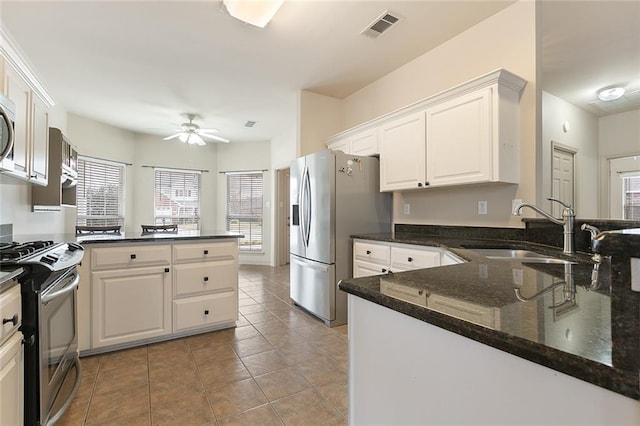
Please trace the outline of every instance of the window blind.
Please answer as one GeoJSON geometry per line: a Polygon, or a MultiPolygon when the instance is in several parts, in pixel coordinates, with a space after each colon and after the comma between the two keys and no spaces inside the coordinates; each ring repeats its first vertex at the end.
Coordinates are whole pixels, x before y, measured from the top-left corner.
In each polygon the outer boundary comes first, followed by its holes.
{"type": "Polygon", "coordinates": [[[186,171],[172,170],[155,168],[154,199],[154,220],[156,225],[160,225],[177,224],[179,230],[198,230],[200,221],[200,181],[201,173],[194,171],[186,171]]]}
{"type": "Polygon", "coordinates": [[[239,240],[239,250],[244,251],[257,252],[261,252],[263,248],[263,172],[243,172],[241,173],[230,173],[226,175],[227,179],[227,230],[233,232],[244,234],[244,238],[239,240]]]}
{"type": "Polygon", "coordinates": [[[104,160],[82,157],[78,157],[78,165],[77,199],[77,225],[84,226],[124,226],[124,199],[125,177],[125,165],[121,163],[111,162],[104,160]]]}
{"type": "Polygon", "coordinates": [[[623,178],[623,219],[628,220],[640,220],[640,174],[630,175],[623,178]]]}

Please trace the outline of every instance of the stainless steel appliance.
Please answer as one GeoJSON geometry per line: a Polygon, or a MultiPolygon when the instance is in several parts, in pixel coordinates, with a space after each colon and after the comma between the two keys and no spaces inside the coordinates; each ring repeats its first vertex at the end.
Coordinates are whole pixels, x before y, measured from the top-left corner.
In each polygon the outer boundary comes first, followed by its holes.
{"type": "Polygon", "coordinates": [[[352,242],[350,235],[360,233],[391,232],[391,194],[379,192],[379,159],[372,157],[363,157],[348,155],[338,151],[326,150],[293,160],[290,170],[290,196],[292,225],[290,243],[290,297],[297,304],[321,319],[330,327],[347,323],[347,295],[336,287],[339,280],[352,277],[352,242]]]}
{"type": "Polygon", "coordinates": [[[15,115],[15,106],[13,102],[4,95],[0,94],[0,169],[5,170],[13,170],[13,151],[14,137],[15,115]]]}
{"type": "Polygon", "coordinates": [[[20,278],[23,316],[21,330],[25,338],[24,358],[25,362],[24,385],[24,425],[50,425],[56,422],[68,407],[79,387],[81,375],[77,341],[77,290],[79,279],[77,267],[83,257],[83,247],[75,243],[55,243],[51,241],[34,241],[22,244],[14,243],[0,249],[0,267],[20,265],[26,271],[20,278]]]}

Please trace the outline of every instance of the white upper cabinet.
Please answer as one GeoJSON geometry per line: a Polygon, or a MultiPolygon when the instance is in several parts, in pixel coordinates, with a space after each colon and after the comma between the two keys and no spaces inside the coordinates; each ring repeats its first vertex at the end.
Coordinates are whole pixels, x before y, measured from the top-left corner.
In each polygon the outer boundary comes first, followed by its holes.
{"type": "Polygon", "coordinates": [[[378,140],[379,136],[377,127],[360,131],[346,135],[342,135],[332,138],[327,141],[328,148],[332,150],[339,150],[347,154],[363,156],[369,156],[379,154],[378,140]]]}
{"type": "Polygon", "coordinates": [[[425,112],[419,112],[384,123],[380,129],[380,191],[391,191],[424,187],[426,181],[425,170],[425,112]]]}
{"type": "Polygon", "coordinates": [[[464,95],[430,108],[426,110],[427,154],[426,169],[427,181],[433,186],[480,182],[486,182],[491,180],[492,127],[491,88],[464,95]]]}
{"type": "Polygon", "coordinates": [[[370,133],[376,132],[380,157],[380,191],[394,191],[490,182],[519,183],[518,131],[519,101],[526,81],[502,68],[486,74],[364,124],[360,132],[357,128],[351,129],[329,140],[329,147],[335,149],[331,144],[340,145],[344,151],[353,154],[368,155],[353,151],[359,144],[366,146],[365,130],[370,133]],[[357,140],[355,135],[361,135],[363,139],[357,140]]]}

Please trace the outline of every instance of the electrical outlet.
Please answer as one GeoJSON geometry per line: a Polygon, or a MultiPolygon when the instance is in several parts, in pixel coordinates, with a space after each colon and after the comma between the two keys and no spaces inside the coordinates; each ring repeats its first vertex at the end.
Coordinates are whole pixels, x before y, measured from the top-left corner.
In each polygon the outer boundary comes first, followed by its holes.
{"type": "Polygon", "coordinates": [[[517,206],[523,202],[522,199],[513,199],[512,202],[512,214],[515,215],[515,210],[517,206]]]}
{"type": "Polygon", "coordinates": [[[485,215],[487,214],[488,206],[488,202],[486,201],[478,201],[478,214],[481,215],[485,215]]]}
{"type": "Polygon", "coordinates": [[[403,211],[405,215],[410,215],[410,205],[409,203],[405,203],[403,207],[403,211]]]}

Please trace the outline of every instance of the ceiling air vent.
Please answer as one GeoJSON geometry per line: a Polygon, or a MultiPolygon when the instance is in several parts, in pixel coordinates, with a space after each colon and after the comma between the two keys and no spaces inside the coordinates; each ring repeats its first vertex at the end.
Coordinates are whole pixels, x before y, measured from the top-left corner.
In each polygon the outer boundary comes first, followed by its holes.
{"type": "Polygon", "coordinates": [[[256,121],[250,121],[250,120],[245,123],[245,127],[251,128],[252,127],[256,124],[256,121]]]}
{"type": "Polygon", "coordinates": [[[387,11],[386,11],[377,18],[360,33],[370,37],[377,38],[399,21],[399,18],[393,15],[387,11]]]}

